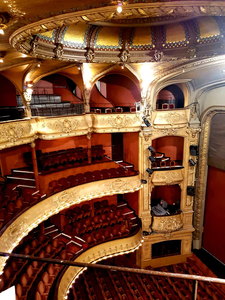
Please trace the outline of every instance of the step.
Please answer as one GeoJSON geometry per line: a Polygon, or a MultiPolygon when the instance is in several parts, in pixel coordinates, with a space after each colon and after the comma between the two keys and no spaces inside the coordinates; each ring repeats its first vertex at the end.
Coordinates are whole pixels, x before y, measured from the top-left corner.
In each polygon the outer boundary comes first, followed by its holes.
{"type": "Polygon", "coordinates": [[[23,178],[32,178],[33,180],[34,176],[34,172],[33,171],[23,170],[17,169],[13,169],[12,172],[13,173],[9,176],[13,176],[23,178]]]}
{"type": "Polygon", "coordinates": [[[31,178],[24,178],[13,176],[7,176],[7,182],[12,183],[18,185],[20,185],[33,186],[31,187],[35,186],[35,179],[31,178]]]}

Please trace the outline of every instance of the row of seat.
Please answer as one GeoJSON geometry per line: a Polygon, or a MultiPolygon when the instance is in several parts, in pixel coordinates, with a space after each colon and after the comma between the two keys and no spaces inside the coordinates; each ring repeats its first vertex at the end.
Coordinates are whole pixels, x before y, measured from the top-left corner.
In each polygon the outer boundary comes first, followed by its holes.
{"type": "MultiPolygon", "coordinates": [[[[103,228],[86,232],[79,235],[74,235],[73,228],[79,223],[75,218],[72,227],[67,227],[62,232],[56,217],[60,218],[61,213],[58,214],[41,224],[26,237],[21,242],[14,251],[18,253],[46,258],[55,258],[67,260],[73,259],[83,251],[89,247],[102,242],[128,235],[133,233],[132,221],[128,222],[131,215],[126,219],[124,215],[116,225],[108,225],[103,228]],[[56,221],[54,225],[53,221],[56,221]]],[[[56,265],[48,265],[44,263],[36,261],[25,261],[9,259],[3,273],[0,278],[0,291],[12,285],[16,286],[17,300],[34,299],[38,300],[49,299],[52,285],[62,268],[56,265]]],[[[124,207],[133,214],[132,210],[128,208],[127,204],[125,205],[113,205],[113,213],[120,211],[119,215],[125,211],[124,207]]],[[[90,223],[95,222],[99,223],[93,218],[97,217],[100,221],[101,216],[91,211],[91,215],[84,217],[83,221],[90,219],[90,223]]],[[[89,211],[92,207],[94,210],[95,204],[82,204],[77,206],[84,212],[89,211]]],[[[71,224],[69,209],[62,212],[66,219],[65,225],[71,224]]],[[[104,208],[112,206],[106,201],[102,200],[97,203],[104,208]]],[[[105,215],[110,216],[110,212],[106,212],[105,215]]]]}
{"type": "MultiPolygon", "coordinates": [[[[133,299],[140,300],[169,300],[192,299],[193,285],[192,281],[175,278],[156,276],[151,276],[143,274],[139,274],[124,272],[112,272],[105,269],[94,269],[90,268],[78,278],[72,287],[68,296],[68,300],[94,299],[103,300],[112,300],[116,299],[133,300],[133,299]],[[91,289],[92,290],[84,289],[83,287],[86,282],[91,289]],[[97,295],[96,291],[97,286],[100,291],[97,295]]],[[[225,294],[220,290],[218,286],[212,283],[199,282],[198,289],[198,299],[210,300],[216,300],[223,299],[225,294]]],[[[186,263],[164,267],[157,269],[158,271],[169,272],[177,272],[187,274],[198,274],[204,276],[205,274],[198,268],[195,260],[191,261],[193,259],[188,259],[187,263],[186,263]]],[[[108,264],[112,264],[110,261],[108,264]]]]}
{"type": "MultiPolygon", "coordinates": [[[[124,109],[123,107],[108,107],[106,108],[93,108],[92,107],[91,112],[99,114],[104,113],[110,114],[115,112],[116,113],[120,113],[124,112],[124,109]]],[[[128,108],[130,113],[136,113],[136,107],[134,106],[128,108]]],[[[127,107],[125,110],[126,111],[127,111],[127,107]]]]}
{"type": "Polygon", "coordinates": [[[48,186],[48,192],[50,195],[61,191],[68,188],[87,183],[100,180],[108,179],[112,178],[130,176],[138,174],[136,173],[138,172],[122,167],[118,167],[120,168],[116,168],[104,169],[90,172],[80,173],[75,175],[71,175],[67,177],[59,178],[61,179],[51,181],[48,186]]]}
{"type": "Polygon", "coordinates": [[[6,187],[1,191],[0,192],[0,230],[9,222],[13,220],[13,218],[14,218],[23,211],[42,200],[47,196],[41,194],[35,189],[23,187],[14,187],[10,184],[6,184],[6,187]]]}
{"type": "MultiPolygon", "coordinates": [[[[68,149],[49,152],[36,151],[37,160],[39,171],[58,170],[58,169],[67,167],[71,165],[78,164],[87,163],[88,159],[88,149],[81,147],[72,148],[68,149]]],[[[103,145],[93,145],[91,148],[91,157],[92,161],[99,160],[103,159],[105,151],[103,148],[103,145]]],[[[28,165],[32,165],[32,161],[31,152],[25,152],[24,155],[25,160],[28,165]]]]}

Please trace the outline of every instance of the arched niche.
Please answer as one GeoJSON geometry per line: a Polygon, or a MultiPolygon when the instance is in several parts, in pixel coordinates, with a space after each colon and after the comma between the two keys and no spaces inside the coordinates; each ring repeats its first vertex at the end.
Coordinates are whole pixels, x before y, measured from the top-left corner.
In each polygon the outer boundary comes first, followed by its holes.
{"type": "Polygon", "coordinates": [[[156,109],[159,110],[169,110],[173,109],[182,108],[184,107],[184,94],[181,88],[177,85],[174,84],[172,85],[167,86],[158,92],[156,103],[156,109]]]}
{"type": "Polygon", "coordinates": [[[82,94],[80,89],[73,80],[63,75],[59,74],[52,74],[43,78],[33,85],[33,93],[32,97],[31,106],[32,115],[54,115],[68,115],[79,114],[83,113],[83,105],[82,94]]]}
{"type": "Polygon", "coordinates": [[[135,104],[141,100],[141,96],[140,91],[135,83],[128,77],[124,75],[120,74],[108,74],[97,81],[92,90],[91,95],[90,102],[92,111],[97,108],[102,110],[100,112],[107,112],[107,109],[108,108],[112,108],[108,112],[128,112],[132,111],[132,108],[135,108],[135,104]],[[121,109],[117,111],[118,107],[121,109]]]}
{"type": "Polygon", "coordinates": [[[22,101],[17,103],[17,92],[15,87],[10,80],[9,80],[5,77],[1,75],[0,76],[0,93],[1,97],[0,104],[0,121],[4,121],[18,119],[22,118],[24,115],[24,110],[22,107],[22,101]],[[20,108],[16,106],[21,106],[21,108],[20,108]]]}
{"type": "Polygon", "coordinates": [[[183,152],[184,138],[179,136],[165,136],[152,140],[152,145],[156,152],[160,153],[162,157],[161,161],[163,162],[163,159],[165,162],[165,166],[182,166],[183,162],[183,152]],[[171,164],[173,161],[172,165],[171,164]]]}

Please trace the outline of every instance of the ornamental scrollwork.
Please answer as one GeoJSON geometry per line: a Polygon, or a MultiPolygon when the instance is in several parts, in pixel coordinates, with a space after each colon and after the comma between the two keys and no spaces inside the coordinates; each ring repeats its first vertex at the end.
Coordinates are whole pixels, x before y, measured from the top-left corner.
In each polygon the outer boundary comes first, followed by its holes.
{"type": "Polygon", "coordinates": [[[180,229],[183,227],[183,219],[181,214],[177,215],[169,216],[163,216],[159,217],[154,216],[153,219],[152,230],[156,232],[163,233],[168,233],[179,230],[180,229]]]}
{"type": "Polygon", "coordinates": [[[121,116],[116,115],[118,116],[114,117],[112,116],[107,118],[108,123],[113,127],[119,129],[121,129],[133,124],[133,121],[131,117],[121,115],[121,116]]]}
{"type": "Polygon", "coordinates": [[[79,122],[77,120],[63,119],[65,120],[60,120],[48,122],[46,125],[47,125],[47,127],[57,132],[70,133],[77,130],[76,129],[79,127],[79,122]]]}
{"type": "Polygon", "coordinates": [[[183,179],[183,175],[181,170],[176,170],[178,171],[171,170],[173,171],[155,172],[153,174],[152,182],[156,185],[166,185],[181,182],[183,179]]]}
{"type": "Polygon", "coordinates": [[[30,132],[31,130],[31,125],[28,123],[24,124],[19,124],[17,123],[16,125],[10,124],[5,125],[2,129],[1,127],[0,136],[0,141],[5,141],[14,143],[15,142],[22,138],[26,137],[30,132]]]}

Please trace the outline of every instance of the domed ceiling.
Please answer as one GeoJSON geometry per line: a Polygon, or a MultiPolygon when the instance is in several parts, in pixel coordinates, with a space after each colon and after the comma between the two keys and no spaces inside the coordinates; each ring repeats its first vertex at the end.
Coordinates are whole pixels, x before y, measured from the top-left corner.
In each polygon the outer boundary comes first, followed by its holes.
{"type": "Polygon", "coordinates": [[[124,11],[120,14],[116,13],[115,6],[103,4],[103,6],[75,12],[62,14],[27,25],[18,29],[11,35],[10,40],[11,45],[21,52],[43,59],[54,59],[72,62],[95,62],[118,63],[156,61],[175,61],[179,59],[198,59],[225,53],[225,37],[224,33],[225,27],[225,8],[216,1],[218,5],[211,7],[207,1],[164,1],[160,4],[154,1],[130,2],[124,6],[124,11]]]}

